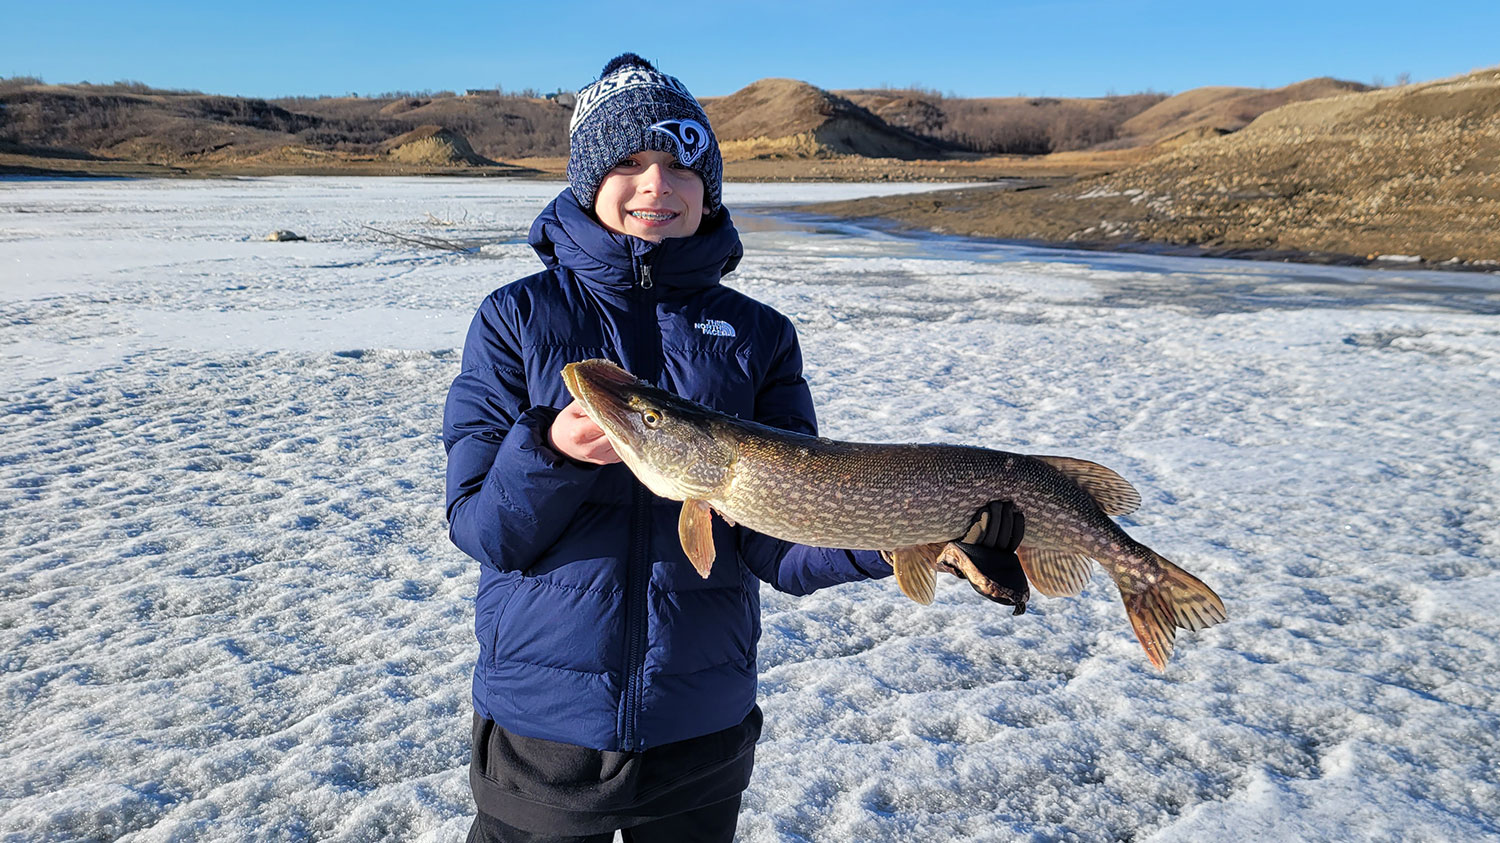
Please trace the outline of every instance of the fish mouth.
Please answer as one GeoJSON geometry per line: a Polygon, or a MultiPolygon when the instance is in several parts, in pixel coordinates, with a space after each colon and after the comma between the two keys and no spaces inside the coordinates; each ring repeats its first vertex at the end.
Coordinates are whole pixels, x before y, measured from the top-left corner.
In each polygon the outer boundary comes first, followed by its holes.
{"type": "Polygon", "coordinates": [[[628,396],[630,391],[643,385],[642,381],[608,360],[593,359],[565,365],[561,374],[568,390],[583,406],[586,413],[608,433],[619,434],[630,428],[626,419],[630,414],[628,396]]]}

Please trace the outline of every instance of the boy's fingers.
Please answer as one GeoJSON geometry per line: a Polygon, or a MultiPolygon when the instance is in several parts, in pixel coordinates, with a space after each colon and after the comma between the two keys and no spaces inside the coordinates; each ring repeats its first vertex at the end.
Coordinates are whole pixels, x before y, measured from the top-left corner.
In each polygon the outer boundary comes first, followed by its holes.
{"type": "Polygon", "coordinates": [[[606,464],[621,461],[612,446],[606,440],[601,444],[594,445],[588,448],[586,452],[589,461],[601,464],[606,464]]]}
{"type": "Polygon", "coordinates": [[[580,433],[590,439],[600,438],[604,435],[602,429],[584,412],[580,403],[575,400],[563,411],[570,417],[570,421],[580,433]]]}
{"type": "Polygon", "coordinates": [[[561,410],[548,436],[555,449],[567,456],[580,461],[603,465],[621,461],[601,428],[584,412],[580,403],[576,399],[561,410]]]}

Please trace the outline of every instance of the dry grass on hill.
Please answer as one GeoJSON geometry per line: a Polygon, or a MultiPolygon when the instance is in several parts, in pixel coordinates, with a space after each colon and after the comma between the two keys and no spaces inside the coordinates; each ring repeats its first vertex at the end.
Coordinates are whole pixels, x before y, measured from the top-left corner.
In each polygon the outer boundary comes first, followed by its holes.
{"type": "Polygon", "coordinates": [[[1451,79],[1292,103],[1265,113],[1240,132],[1186,144],[1117,172],[1084,178],[1072,184],[1020,192],[969,190],[820,206],[817,210],[851,216],[887,216],[915,226],[975,235],[1111,246],[1133,243],[1183,244],[1218,253],[1310,253],[1377,261],[1383,256],[1418,257],[1431,264],[1489,266],[1500,259],[1500,68],[1451,79]]]}
{"type": "Polygon", "coordinates": [[[1162,94],[1140,94],[1093,98],[951,98],[923,91],[854,90],[839,92],[894,125],[903,126],[949,147],[982,154],[1037,155],[1085,149],[1116,139],[1124,122],[1162,100],[1162,94]]]}
{"type": "MultiPolygon", "coordinates": [[[[470,144],[474,155],[433,153],[472,166],[475,159],[504,160],[566,156],[569,109],[544,98],[502,94],[455,96],[448,92],[266,100],[211,96],[196,92],[155,90],[137,83],[61,86],[22,78],[0,81],[0,142],[14,156],[120,159],[191,168],[242,160],[269,166],[284,159],[301,168],[314,161],[327,168],[385,160],[390,140],[424,126],[439,126],[470,144]]],[[[1121,138],[1128,130],[1169,135],[1184,125],[1235,128],[1263,108],[1284,101],[1294,89],[1347,84],[1318,79],[1277,92],[1207,89],[1170,98],[1155,94],[1079,99],[1016,98],[956,99],[918,90],[855,90],[842,96],[790,79],[764,79],[728,96],[704,100],[728,162],[782,162],[753,177],[884,178],[944,178],[945,167],[993,176],[1003,171],[1037,169],[1034,164],[975,165],[975,157],[1137,146],[1142,138],[1121,138]]],[[[1060,159],[1045,169],[1064,167],[1060,159]]]]}
{"type": "MultiPolygon", "coordinates": [[[[547,100],[515,96],[456,97],[452,96],[369,98],[296,98],[273,101],[158,90],[134,82],[109,86],[44,84],[32,78],[0,80],[0,142],[10,154],[47,158],[93,158],[190,167],[239,159],[265,164],[281,159],[289,148],[335,154],[316,157],[329,167],[383,157],[382,144],[425,125],[438,125],[478,148],[473,157],[501,158],[565,152],[568,110],[547,100]]],[[[309,156],[299,153],[291,157],[301,165],[309,156]]]]}
{"type": "Polygon", "coordinates": [[[1130,139],[1133,145],[1148,145],[1191,133],[1201,137],[1211,134],[1227,134],[1243,128],[1261,114],[1292,102],[1311,100],[1370,90],[1366,85],[1321,76],[1277,89],[1218,87],[1197,88],[1166,99],[1123,122],[1120,127],[1122,136],[1130,139]]]}
{"type": "Polygon", "coordinates": [[[404,163],[437,166],[487,166],[496,163],[476,154],[464,137],[437,125],[425,125],[384,142],[380,148],[390,159],[404,163]]]}
{"type": "Polygon", "coordinates": [[[762,157],[827,157],[840,155],[908,159],[940,157],[941,146],[898,127],[893,127],[848,100],[803,82],[787,79],[763,79],[726,97],[703,99],[703,104],[727,159],[762,157]]]}
{"type": "Polygon", "coordinates": [[[258,100],[173,92],[119,90],[89,86],[27,85],[0,95],[4,106],[0,137],[15,145],[54,151],[66,157],[91,156],[126,158],[151,161],[198,156],[229,145],[262,150],[313,126],[316,121],[258,100]]]}
{"type": "MultiPolygon", "coordinates": [[[[1181,244],[1220,253],[1325,253],[1363,258],[1396,253],[1438,262],[1500,261],[1500,69],[1454,79],[1377,91],[1324,77],[1277,89],[1200,88],[1169,98],[1151,94],[1076,100],[1022,99],[959,100],[921,91],[848,91],[844,97],[795,80],[769,79],[704,103],[723,145],[729,179],[1026,179],[1026,190],[974,190],[826,205],[829,213],[887,216],[912,225],[960,233],[1119,247],[1131,243],[1181,244]],[[1018,148],[1052,154],[998,157],[970,150],[1018,148]]],[[[140,84],[55,86],[23,78],[0,81],[0,172],[113,174],[367,172],[518,172],[489,159],[525,160],[556,176],[565,165],[568,109],[547,100],[521,96],[424,94],[266,101],[152,89],[140,84]]]]}
{"type": "Polygon", "coordinates": [[[565,155],[567,151],[567,125],[572,111],[546,99],[510,95],[446,96],[406,96],[391,98],[324,98],[275,101],[298,112],[319,118],[328,136],[322,144],[336,146],[340,137],[364,144],[366,152],[395,136],[425,125],[439,125],[466,138],[477,154],[496,161],[531,156],[565,155]]]}
{"type": "Polygon", "coordinates": [[[1500,259],[1500,71],[1491,70],[1453,79],[1293,103],[1265,113],[1240,132],[1211,141],[1190,144],[1147,163],[1091,182],[1078,193],[1134,191],[1132,200],[1151,211],[1132,226],[1143,239],[1332,251],[1364,256],[1395,253],[1420,256],[1430,261],[1500,259]]]}

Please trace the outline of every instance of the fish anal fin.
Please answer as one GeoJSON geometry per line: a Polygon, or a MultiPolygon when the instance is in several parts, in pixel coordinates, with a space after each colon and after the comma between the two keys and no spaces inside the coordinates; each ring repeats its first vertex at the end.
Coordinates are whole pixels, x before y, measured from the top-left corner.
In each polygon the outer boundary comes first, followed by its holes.
{"type": "Polygon", "coordinates": [[[706,501],[690,499],[684,501],[679,521],[679,536],[684,552],[700,575],[705,579],[709,576],[716,554],[712,532],[712,522],[713,510],[706,501]]]}
{"type": "Polygon", "coordinates": [[[1070,597],[1080,594],[1092,575],[1092,559],[1088,556],[1071,551],[1032,547],[1024,544],[1016,551],[1022,568],[1031,584],[1041,593],[1049,597],[1070,597]]]}
{"type": "Polygon", "coordinates": [[[1126,515],[1136,511],[1142,502],[1140,494],[1131,484],[1114,471],[1100,464],[1075,458],[1058,456],[1037,456],[1034,458],[1051,466],[1072,480],[1091,496],[1105,514],[1113,516],[1126,515]]]}
{"type": "Polygon", "coordinates": [[[881,555],[893,568],[897,583],[902,592],[915,601],[925,606],[934,601],[936,582],[934,565],[943,548],[943,543],[880,551],[881,555]]]}

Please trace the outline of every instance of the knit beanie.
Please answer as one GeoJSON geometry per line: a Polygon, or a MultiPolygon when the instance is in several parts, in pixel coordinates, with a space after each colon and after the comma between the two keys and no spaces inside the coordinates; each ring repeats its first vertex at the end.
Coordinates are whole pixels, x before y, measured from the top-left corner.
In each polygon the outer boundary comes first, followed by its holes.
{"type": "Polygon", "coordinates": [[[711,216],[720,208],[722,184],[722,160],[719,147],[704,110],[680,81],[655,69],[649,62],[633,53],[624,53],[606,64],[599,80],[579,91],[570,125],[570,152],[567,173],[574,196],[584,208],[592,210],[599,186],[608,172],[623,159],[642,150],[666,151],[700,175],[705,186],[704,215],[711,216]]]}

